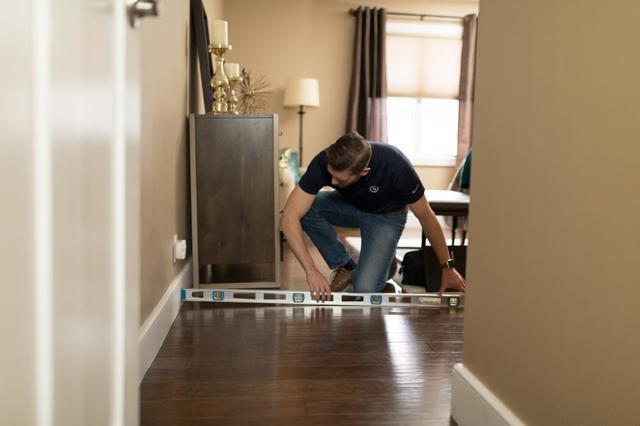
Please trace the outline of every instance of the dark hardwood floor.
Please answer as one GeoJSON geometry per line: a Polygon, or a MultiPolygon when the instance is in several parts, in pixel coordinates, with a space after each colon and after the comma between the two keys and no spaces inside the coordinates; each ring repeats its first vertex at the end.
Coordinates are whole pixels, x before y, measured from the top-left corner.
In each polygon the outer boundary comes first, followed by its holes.
{"type": "MultiPolygon", "coordinates": [[[[452,366],[462,361],[463,311],[449,311],[445,309],[269,306],[193,303],[185,303],[158,355],[141,384],[141,424],[146,425],[271,425],[336,424],[441,425],[456,424],[449,420],[452,366]]],[[[303,279],[301,272],[295,270],[295,261],[289,253],[285,258],[285,267],[291,280],[303,279]]],[[[299,287],[300,282],[286,284],[287,289],[299,287]]]]}

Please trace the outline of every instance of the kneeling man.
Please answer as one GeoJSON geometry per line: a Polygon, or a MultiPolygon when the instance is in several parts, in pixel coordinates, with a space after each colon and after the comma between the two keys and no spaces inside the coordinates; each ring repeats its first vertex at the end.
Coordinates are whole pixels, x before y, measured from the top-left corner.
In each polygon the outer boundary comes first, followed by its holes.
{"type": "Polygon", "coordinates": [[[332,291],[342,291],[352,283],[354,292],[370,293],[379,292],[384,288],[399,239],[405,227],[408,208],[418,218],[443,268],[440,294],[448,288],[464,291],[466,282],[455,269],[449,255],[443,232],[424,195],[425,190],[414,168],[406,156],[394,146],[367,141],[355,132],[341,137],[325,150],[316,155],[286,202],[282,217],[282,229],[293,252],[304,269],[311,294],[318,300],[327,300],[332,291]],[[352,259],[344,246],[338,239],[333,225],[361,229],[361,252],[357,265],[352,259]],[[311,239],[330,268],[334,270],[331,283],[319,272],[304,243],[303,229],[311,239]],[[332,187],[334,191],[319,191],[326,186],[332,187]]]}

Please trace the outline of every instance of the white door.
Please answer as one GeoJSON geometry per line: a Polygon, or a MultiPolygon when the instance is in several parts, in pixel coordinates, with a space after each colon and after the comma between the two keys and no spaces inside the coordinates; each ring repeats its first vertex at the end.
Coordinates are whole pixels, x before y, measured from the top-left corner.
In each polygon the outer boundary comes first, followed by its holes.
{"type": "Polygon", "coordinates": [[[0,253],[2,293],[0,297],[0,423],[10,425],[133,425],[138,423],[137,350],[139,271],[139,186],[138,182],[139,104],[139,36],[129,23],[126,0],[23,0],[0,3],[0,25],[3,29],[0,39],[1,70],[0,183],[2,238],[0,253]]]}

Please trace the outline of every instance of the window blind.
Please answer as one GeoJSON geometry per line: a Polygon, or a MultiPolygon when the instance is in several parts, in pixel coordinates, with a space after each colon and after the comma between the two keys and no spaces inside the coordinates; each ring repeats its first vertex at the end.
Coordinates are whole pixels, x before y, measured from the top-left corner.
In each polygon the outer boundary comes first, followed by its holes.
{"type": "Polygon", "coordinates": [[[444,22],[437,20],[427,20],[423,21],[387,21],[386,51],[388,96],[422,98],[457,99],[459,94],[459,86],[462,40],[462,24],[458,22],[444,22]]]}

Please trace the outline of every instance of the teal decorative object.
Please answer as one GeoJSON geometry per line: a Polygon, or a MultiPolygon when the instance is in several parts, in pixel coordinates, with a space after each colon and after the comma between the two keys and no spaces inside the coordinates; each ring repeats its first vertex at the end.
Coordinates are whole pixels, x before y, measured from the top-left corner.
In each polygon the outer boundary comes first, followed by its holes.
{"type": "Polygon", "coordinates": [[[291,169],[295,178],[295,183],[298,183],[301,177],[298,158],[298,153],[291,150],[291,148],[285,148],[280,150],[279,163],[279,167],[287,167],[291,169]]]}

